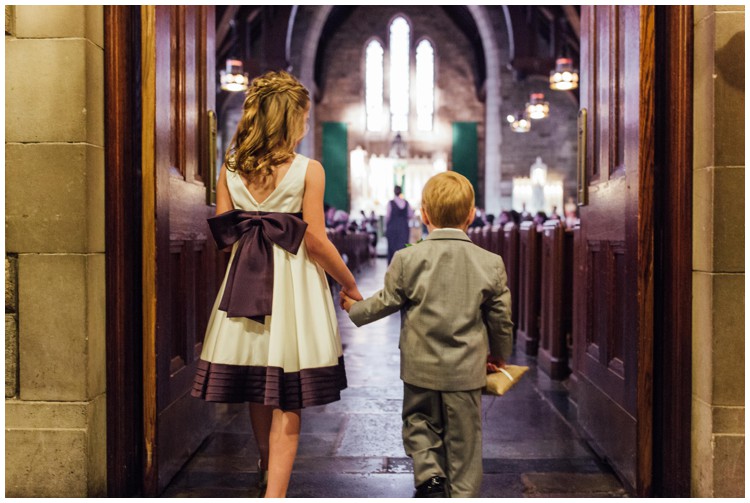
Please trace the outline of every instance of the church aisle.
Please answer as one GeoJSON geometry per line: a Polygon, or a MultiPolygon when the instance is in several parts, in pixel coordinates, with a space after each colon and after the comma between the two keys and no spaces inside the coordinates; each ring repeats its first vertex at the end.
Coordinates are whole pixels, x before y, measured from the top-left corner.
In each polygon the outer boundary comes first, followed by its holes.
{"type": "MultiPolygon", "coordinates": [[[[353,325],[344,312],[338,310],[349,386],[338,403],[303,410],[301,438],[287,497],[331,498],[336,497],[412,497],[413,491],[411,460],[404,454],[400,435],[402,386],[399,376],[398,340],[400,317],[395,315],[358,329],[353,325]]],[[[536,369],[535,363],[515,355],[511,361],[530,365],[531,369],[517,387],[504,397],[483,397],[484,478],[481,497],[616,497],[626,495],[619,482],[576,435],[569,422],[567,392],[564,387],[536,369]]],[[[255,497],[257,452],[246,407],[242,405],[219,405],[217,428],[166,490],[163,497],[255,497]]],[[[385,259],[379,259],[356,275],[362,292],[366,297],[381,288],[386,266],[385,259]]]]}

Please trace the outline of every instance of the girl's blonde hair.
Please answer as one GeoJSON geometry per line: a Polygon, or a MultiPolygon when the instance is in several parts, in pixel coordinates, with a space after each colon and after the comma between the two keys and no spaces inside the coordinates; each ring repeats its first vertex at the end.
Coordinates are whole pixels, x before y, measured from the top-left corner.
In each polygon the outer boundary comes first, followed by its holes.
{"type": "Polygon", "coordinates": [[[460,228],[465,224],[474,205],[475,194],[472,185],[466,177],[454,171],[447,171],[431,177],[423,188],[422,199],[422,206],[429,216],[430,220],[435,227],[441,228],[445,227],[460,228]]]}
{"type": "Polygon", "coordinates": [[[254,79],[246,93],[242,115],[235,134],[225,155],[225,164],[230,171],[239,171],[249,179],[262,178],[271,174],[274,166],[284,163],[293,157],[295,148],[306,132],[304,114],[310,103],[309,92],[296,78],[284,71],[275,72],[271,71],[254,79]]]}

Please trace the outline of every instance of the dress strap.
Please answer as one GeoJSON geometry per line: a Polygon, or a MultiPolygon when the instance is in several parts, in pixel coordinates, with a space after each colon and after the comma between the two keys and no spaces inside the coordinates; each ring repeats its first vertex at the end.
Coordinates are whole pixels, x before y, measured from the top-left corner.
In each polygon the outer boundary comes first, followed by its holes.
{"type": "Polygon", "coordinates": [[[227,312],[228,317],[245,317],[263,324],[265,316],[271,315],[274,272],[272,247],[274,243],[293,255],[297,253],[306,232],[307,223],[303,221],[301,213],[288,213],[233,210],[208,219],[212,234],[220,250],[239,241],[233,262],[232,262],[219,309],[227,312]]]}

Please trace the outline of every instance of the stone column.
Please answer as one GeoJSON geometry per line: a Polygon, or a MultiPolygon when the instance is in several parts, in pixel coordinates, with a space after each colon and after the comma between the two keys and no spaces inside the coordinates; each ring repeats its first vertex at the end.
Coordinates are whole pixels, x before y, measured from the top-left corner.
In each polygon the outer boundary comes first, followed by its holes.
{"type": "Polygon", "coordinates": [[[691,491],[693,497],[744,497],[745,467],[744,398],[745,394],[744,241],[745,212],[744,189],[744,132],[744,60],[744,6],[696,6],[694,12],[695,55],[694,60],[693,297],[693,369],[691,491]]]}
{"type": "Polygon", "coordinates": [[[5,74],[6,78],[6,273],[6,337],[6,370],[5,437],[6,497],[75,497],[106,496],[105,318],[103,12],[102,6],[48,6],[6,6],[5,74]]]}
{"type": "Polygon", "coordinates": [[[485,85],[486,93],[484,187],[484,208],[486,212],[497,216],[503,210],[501,196],[501,138],[502,134],[500,112],[501,104],[500,53],[496,34],[493,28],[485,6],[477,5],[469,5],[468,8],[477,26],[482,42],[485,55],[486,79],[485,85]]]}

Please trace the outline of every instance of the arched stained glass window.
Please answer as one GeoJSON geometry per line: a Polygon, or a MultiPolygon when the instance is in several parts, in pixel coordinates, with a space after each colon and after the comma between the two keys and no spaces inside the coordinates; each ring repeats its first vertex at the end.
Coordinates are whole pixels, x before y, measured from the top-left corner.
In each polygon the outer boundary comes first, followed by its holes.
{"type": "Polygon", "coordinates": [[[384,51],[382,46],[378,41],[374,40],[368,44],[366,49],[365,80],[365,99],[367,123],[367,131],[378,131],[382,129],[383,113],[383,59],[384,51]]]}
{"type": "Polygon", "coordinates": [[[406,20],[402,17],[396,17],[390,25],[390,97],[391,131],[408,131],[409,99],[409,46],[410,28],[406,20]]]}
{"type": "Polygon", "coordinates": [[[416,49],[416,93],[417,129],[423,131],[431,131],[433,127],[434,101],[434,52],[432,44],[427,40],[422,40],[418,45],[416,49]]]}

